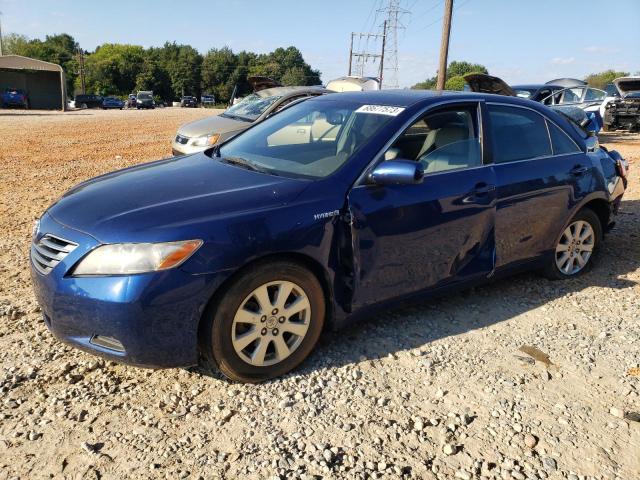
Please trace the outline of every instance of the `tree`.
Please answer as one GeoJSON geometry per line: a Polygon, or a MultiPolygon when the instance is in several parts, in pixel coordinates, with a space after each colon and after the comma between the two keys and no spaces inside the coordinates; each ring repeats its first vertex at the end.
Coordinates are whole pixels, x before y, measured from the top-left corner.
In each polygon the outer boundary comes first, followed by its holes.
{"type": "Polygon", "coordinates": [[[25,56],[26,50],[28,47],[29,39],[24,35],[14,33],[10,33],[3,36],[2,40],[3,48],[3,53],[6,55],[20,55],[25,56]]]}
{"type": "Polygon", "coordinates": [[[584,80],[591,86],[596,88],[603,89],[610,83],[615,79],[619,77],[628,76],[630,72],[615,71],[612,69],[611,69],[598,73],[594,73],[586,76],[584,80]]]}
{"type": "MultiPolygon", "coordinates": [[[[475,64],[464,61],[453,61],[448,65],[446,78],[445,89],[450,90],[461,90],[464,86],[464,79],[461,78],[465,75],[471,73],[476,73],[489,74],[488,70],[483,64],[475,64]],[[452,87],[459,87],[461,88],[449,88],[449,84],[452,87]],[[457,79],[451,83],[448,81],[455,79],[457,79]],[[459,77],[462,81],[462,85],[461,87],[459,77]]],[[[435,89],[437,80],[437,72],[436,75],[422,82],[417,83],[410,88],[414,89],[435,89]]]]}
{"type": "Polygon", "coordinates": [[[203,59],[201,68],[202,86],[202,91],[208,93],[213,93],[218,101],[225,101],[230,98],[235,83],[233,77],[237,77],[236,71],[238,67],[238,56],[234,54],[230,48],[226,46],[220,49],[212,49],[207,52],[203,59]]]}
{"type": "Polygon", "coordinates": [[[103,44],[87,57],[85,62],[86,68],[86,83],[88,91],[102,95],[113,94],[125,95],[135,90],[137,78],[141,71],[144,63],[145,53],[143,47],[134,45],[118,44],[103,44]]]}
{"type": "Polygon", "coordinates": [[[466,83],[463,77],[461,76],[456,76],[448,79],[445,84],[445,90],[457,91],[461,91],[463,90],[466,83]]]}

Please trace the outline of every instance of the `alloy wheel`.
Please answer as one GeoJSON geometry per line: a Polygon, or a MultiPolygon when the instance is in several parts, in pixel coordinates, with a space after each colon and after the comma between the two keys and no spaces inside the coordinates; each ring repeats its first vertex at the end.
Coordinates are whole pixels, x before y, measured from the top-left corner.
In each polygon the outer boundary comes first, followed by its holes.
{"type": "Polygon", "coordinates": [[[291,281],[275,281],[261,285],[250,293],[240,304],[235,314],[232,326],[231,337],[234,350],[243,361],[255,366],[269,366],[279,363],[291,355],[299,346],[307,333],[311,316],[311,306],[308,296],[301,287],[291,281]]]}
{"type": "Polygon", "coordinates": [[[555,251],[556,257],[556,265],[560,272],[566,275],[573,275],[581,271],[587,264],[593,252],[595,245],[595,234],[593,228],[590,223],[582,220],[577,220],[569,225],[562,234],[555,251]]]}

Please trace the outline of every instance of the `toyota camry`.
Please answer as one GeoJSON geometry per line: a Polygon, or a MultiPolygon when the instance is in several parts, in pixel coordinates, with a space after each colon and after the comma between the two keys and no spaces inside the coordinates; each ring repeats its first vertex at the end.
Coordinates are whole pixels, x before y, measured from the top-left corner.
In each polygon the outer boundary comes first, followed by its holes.
{"type": "Polygon", "coordinates": [[[281,375],[298,366],[312,351],[324,328],[336,328],[379,307],[473,285],[521,270],[536,270],[553,279],[572,278],[587,271],[616,213],[626,185],[626,165],[622,157],[599,146],[597,138],[561,114],[530,100],[488,94],[408,91],[374,91],[321,96],[290,106],[225,143],[189,156],[166,159],[110,173],[75,186],[50,207],[36,223],[30,252],[33,284],[47,327],[61,340],[86,351],[121,362],[148,367],[188,366],[208,357],[229,379],[255,382],[281,375]]]}

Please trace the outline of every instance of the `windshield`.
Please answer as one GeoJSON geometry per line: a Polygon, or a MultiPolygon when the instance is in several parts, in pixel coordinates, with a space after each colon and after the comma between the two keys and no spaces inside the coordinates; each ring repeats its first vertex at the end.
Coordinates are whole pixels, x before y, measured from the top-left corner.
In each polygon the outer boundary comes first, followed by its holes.
{"type": "Polygon", "coordinates": [[[274,103],[282,97],[280,96],[262,97],[257,94],[251,94],[244,98],[242,101],[226,110],[222,115],[232,118],[249,122],[252,122],[256,120],[274,103]]]}
{"type": "Polygon", "coordinates": [[[152,95],[148,93],[138,93],[137,98],[140,99],[145,100],[152,99],[152,95]]]}
{"type": "Polygon", "coordinates": [[[322,178],[330,175],[343,165],[378,133],[382,127],[391,121],[395,116],[371,112],[376,108],[363,112],[359,103],[337,100],[309,100],[290,107],[250,129],[222,146],[217,153],[222,161],[271,174],[307,178],[322,178]]]}
{"type": "Polygon", "coordinates": [[[536,89],[535,89],[514,88],[517,97],[528,99],[529,98],[536,92],[536,89]]]}

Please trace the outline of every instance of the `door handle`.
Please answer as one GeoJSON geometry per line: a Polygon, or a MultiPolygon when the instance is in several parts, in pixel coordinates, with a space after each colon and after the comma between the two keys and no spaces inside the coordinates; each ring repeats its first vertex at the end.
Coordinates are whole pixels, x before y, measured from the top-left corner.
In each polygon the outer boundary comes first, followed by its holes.
{"type": "Polygon", "coordinates": [[[589,168],[578,165],[576,165],[569,173],[572,175],[576,176],[580,176],[584,174],[589,170],[587,169],[589,168]]]}
{"type": "Polygon", "coordinates": [[[473,192],[476,196],[483,196],[488,194],[496,190],[496,185],[481,183],[477,185],[476,186],[473,192]]]}

